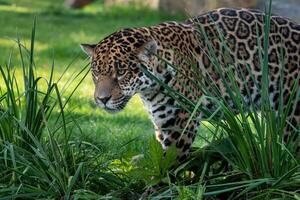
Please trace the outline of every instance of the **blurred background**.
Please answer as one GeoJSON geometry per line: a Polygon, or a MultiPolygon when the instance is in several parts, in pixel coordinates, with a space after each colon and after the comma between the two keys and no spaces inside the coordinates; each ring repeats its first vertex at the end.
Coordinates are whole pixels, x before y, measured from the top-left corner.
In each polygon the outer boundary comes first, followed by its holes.
{"type": "MultiPolygon", "coordinates": [[[[198,14],[219,7],[246,7],[262,9],[263,11],[266,0],[0,0],[0,46],[1,48],[0,61],[7,57],[12,41],[6,40],[9,38],[15,38],[19,35],[26,40],[31,26],[33,17],[37,16],[39,23],[38,41],[36,50],[40,53],[39,57],[49,56],[49,49],[55,49],[55,57],[65,64],[74,52],[79,52],[78,44],[83,43],[93,43],[97,42],[106,35],[119,29],[124,27],[143,26],[152,25],[163,21],[174,20],[183,20],[189,16],[198,14]]],[[[296,21],[300,21],[300,0],[273,0],[273,12],[293,19],[296,21]]]]}
{"type": "MultiPolygon", "coordinates": [[[[105,6],[120,5],[128,5],[132,4],[149,7],[156,10],[160,10],[166,12],[170,14],[181,13],[187,13],[190,15],[194,15],[213,9],[221,7],[240,7],[253,8],[264,9],[265,4],[267,0],[104,0],[103,3],[105,6]]],[[[291,17],[300,18],[299,8],[300,4],[300,0],[272,0],[273,7],[273,11],[277,14],[286,16],[291,17]]],[[[64,4],[71,8],[81,8],[97,0],[66,0],[64,4]]]]}
{"type": "MultiPolygon", "coordinates": [[[[12,42],[6,39],[11,38],[16,38],[17,35],[21,36],[26,41],[32,22],[34,15],[38,18],[38,26],[37,50],[39,53],[39,58],[47,57],[55,48],[55,57],[65,64],[68,60],[75,52],[79,53],[78,44],[83,43],[95,43],[108,34],[124,27],[145,26],[152,25],[163,21],[174,20],[183,20],[189,16],[195,15],[219,7],[246,7],[264,9],[265,0],[0,0],[0,46],[1,48],[0,61],[3,61],[6,57],[12,42]]],[[[273,0],[273,12],[293,19],[298,22],[300,18],[300,0],[273,0]]]]}

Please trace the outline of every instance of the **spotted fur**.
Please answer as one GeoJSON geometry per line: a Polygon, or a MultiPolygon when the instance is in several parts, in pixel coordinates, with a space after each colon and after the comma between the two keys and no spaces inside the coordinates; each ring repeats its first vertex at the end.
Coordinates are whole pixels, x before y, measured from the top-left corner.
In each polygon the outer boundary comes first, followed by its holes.
{"type": "MultiPolygon", "coordinates": [[[[158,78],[166,84],[194,101],[198,100],[202,93],[195,84],[195,73],[207,75],[213,78],[213,84],[205,84],[205,89],[209,90],[214,84],[220,89],[222,96],[230,102],[229,96],[219,76],[215,71],[212,63],[207,54],[209,48],[198,28],[204,30],[214,49],[220,63],[226,66],[233,66],[234,74],[241,92],[247,101],[253,100],[256,104],[260,104],[260,83],[255,85],[246,67],[250,66],[253,75],[257,82],[261,83],[262,73],[258,49],[262,47],[263,41],[264,13],[254,10],[221,8],[196,17],[181,23],[170,22],[148,27],[123,29],[108,36],[96,45],[82,45],[91,57],[91,69],[95,86],[95,101],[101,107],[110,112],[122,110],[133,95],[139,93],[150,115],[155,126],[157,138],[165,149],[174,144],[178,150],[178,155],[182,160],[187,155],[195,137],[199,122],[193,121],[187,125],[190,113],[179,107],[176,100],[165,94],[164,89],[155,81],[146,76],[141,69],[142,64],[158,78]],[[178,72],[157,57],[163,58],[174,65],[179,67],[178,72]],[[220,40],[220,32],[222,33],[228,47],[225,51],[220,40]],[[193,71],[190,62],[186,62],[187,59],[196,64],[197,72],[193,71]],[[246,77],[242,77],[236,69],[237,65],[243,72],[246,77]],[[246,91],[250,91],[250,99],[246,91]],[[181,135],[183,128],[187,130],[181,135]]],[[[287,18],[276,16],[271,16],[268,57],[269,61],[269,83],[270,101],[276,110],[279,105],[279,76],[283,65],[284,83],[284,100],[287,101],[291,87],[298,74],[300,63],[300,26],[287,18]],[[283,63],[280,63],[281,52],[283,56],[283,63]]],[[[295,125],[300,121],[300,103],[298,102],[294,115],[289,116],[289,120],[295,125]]],[[[205,101],[202,106],[209,109],[213,110],[214,106],[211,102],[205,101]]],[[[228,70],[224,66],[224,71],[228,70]]]]}

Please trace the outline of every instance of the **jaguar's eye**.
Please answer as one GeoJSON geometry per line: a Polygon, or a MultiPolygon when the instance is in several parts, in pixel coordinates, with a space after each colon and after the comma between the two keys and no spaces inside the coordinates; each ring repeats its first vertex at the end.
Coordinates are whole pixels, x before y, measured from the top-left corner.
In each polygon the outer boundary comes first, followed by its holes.
{"type": "Polygon", "coordinates": [[[120,67],[120,61],[119,60],[115,60],[114,64],[117,69],[120,67]]]}
{"type": "Polygon", "coordinates": [[[118,69],[118,75],[120,76],[124,75],[126,71],[124,70],[126,69],[118,69]]]}
{"type": "Polygon", "coordinates": [[[117,78],[119,81],[123,79],[126,75],[126,71],[124,70],[119,70],[118,69],[117,78]]]}
{"type": "Polygon", "coordinates": [[[120,63],[120,61],[116,60],[115,64],[117,71],[118,79],[121,79],[126,72],[126,70],[125,66],[120,63]]]}
{"type": "Polygon", "coordinates": [[[96,63],[97,65],[96,61],[92,61],[91,64],[92,69],[93,68],[96,67],[96,63]]]}

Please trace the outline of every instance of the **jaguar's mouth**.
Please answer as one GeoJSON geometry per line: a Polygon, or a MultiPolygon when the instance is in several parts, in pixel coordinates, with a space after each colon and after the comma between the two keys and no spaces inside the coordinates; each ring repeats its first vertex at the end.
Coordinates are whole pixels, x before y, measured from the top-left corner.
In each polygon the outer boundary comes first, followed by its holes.
{"type": "Polygon", "coordinates": [[[100,107],[106,111],[106,112],[111,113],[116,113],[121,111],[125,108],[127,104],[130,99],[130,97],[129,96],[125,96],[120,99],[116,100],[117,101],[108,102],[105,104],[101,104],[97,103],[99,107],[100,107]]]}

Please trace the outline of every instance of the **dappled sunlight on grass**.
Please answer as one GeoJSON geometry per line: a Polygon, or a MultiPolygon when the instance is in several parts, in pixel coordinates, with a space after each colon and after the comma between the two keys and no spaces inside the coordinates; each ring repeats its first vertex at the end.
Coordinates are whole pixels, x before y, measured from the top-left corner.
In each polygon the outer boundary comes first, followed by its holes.
{"type": "MultiPolygon", "coordinates": [[[[81,10],[72,10],[65,8],[62,0],[44,1],[33,1],[25,0],[21,1],[13,0],[2,0],[0,4],[0,27],[6,27],[1,29],[0,36],[0,47],[1,51],[0,58],[0,63],[6,60],[14,44],[9,40],[14,39],[18,36],[27,42],[30,38],[30,28],[35,15],[37,19],[36,55],[35,59],[40,61],[40,66],[50,62],[54,53],[55,62],[64,68],[80,51],[79,43],[96,43],[109,34],[122,28],[127,27],[147,26],[161,22],[170,20],[183,19],[183,17],[171,16],[158,12],[143,8],[137,8],[127,7],[123,8],[119,7],[104,8],[100,1],[88,6],[81,10]]],[[[84,54],[82,53],[82,59],[84,59],[84,54]]]]}
{"type": "Polygon", "coordinates": [[[15,4],[13,5],[1,5],[0,8],[0,12],[4,12],[6,11],[18,13],[33,13],[32,9],[25,7],[16,6],[15,4]]]}
{"type": "Polygon", "coordinates": [[[83,42],[84,41],[94,41],[94,42],[100,39],[100,38],[95,35],[96,36],[91,36],[88,34],[83,30],[79,30],[79,31],[70,32],[70,36],[69,34],[70,39],[71,39],[79,44],[83,42]]]}
{"type": "Polygon", "coordinates": [[[96,14],[104,11],[104,9],[103,5],[102,5],[98,3],[97,6],[93,5],[92,4],[83,8],[82,11],[86,13],[92,14],[96,14]]]}
{"type": "MultiPolygon", "coordinates": [[[[15,38],[0,38],[0,43],[2,47],[8,48],[12,49],[12,47],[17,47],[17,43],[15,38]]],[[[36,44],[35,51],[35,52],[39,53],[39,52],[50,49],[49,48],[49,45],[47,43],[43,42],[36,41],[35,46],[36,44]]],[[[21,43],[26,47],[29,47],[30,45],[30,39],[21,39],[21,43]]]]}

